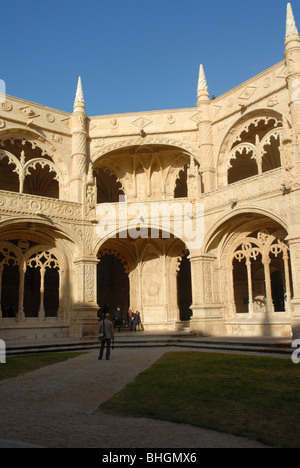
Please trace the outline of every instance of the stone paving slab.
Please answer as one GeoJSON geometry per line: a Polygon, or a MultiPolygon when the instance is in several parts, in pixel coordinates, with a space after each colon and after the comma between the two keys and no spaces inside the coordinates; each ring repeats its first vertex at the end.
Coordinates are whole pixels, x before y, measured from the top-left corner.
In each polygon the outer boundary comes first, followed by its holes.
{"type": "MultiPolygon", "coordinates": [[[[97,411],[99,404],[107,400],[163,355],[167,351],[160,348],[142,349],[113,349],[110,361],[98,361],[98,351],[94,350],[78,357],[0,382],[1,403],[0,408],[0,440],[0,446],[30,444],[41,447],[76,448],[219,448],[225,447],[238,448],[264,448],[262,444],[242,438],[202,429],[187,425],[147,419],[125,418],[107,415],[97,411]]],[[[168,348],[168,352],[177,349],[168,348]]]]}

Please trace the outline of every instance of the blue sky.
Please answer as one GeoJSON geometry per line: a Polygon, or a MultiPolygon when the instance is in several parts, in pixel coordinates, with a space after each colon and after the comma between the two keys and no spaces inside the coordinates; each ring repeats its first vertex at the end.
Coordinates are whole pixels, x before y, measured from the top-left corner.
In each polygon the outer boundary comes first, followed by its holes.
{"type": "MultiPolygon", "coordinates": [[[[78,76],[82,77],[87,114],[91,116],[153,110],[195,107],[199,65],[203,63],[211,95],[218,96],[275,64],[283,60],[287,0],[212,0],[208,1],[198,0],[11,0],[1,3],[1,65],[0,78],[5,81],[7,94],[68,112],[72,111],[78,76]]],[[[292,5],[297,25],[300,31],[300,4],[294,0],[292,5]]]]}

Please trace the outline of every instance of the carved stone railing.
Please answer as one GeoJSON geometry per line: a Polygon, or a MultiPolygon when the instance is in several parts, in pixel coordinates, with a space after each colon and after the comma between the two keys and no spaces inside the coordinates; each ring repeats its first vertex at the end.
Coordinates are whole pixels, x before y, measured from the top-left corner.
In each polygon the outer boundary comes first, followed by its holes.
{"type": "Polygon", "coordinates": [[[9,216],[20,215],[27,215],[31,216],[35,215],[58,219],[68,222],[73,221],[80,221],[82,218],[82,204],[55,199],[32,195],[22,194],[13,192],[1,191],[0,189],[0,214],[5,214],[9,216]]]}
{"type": "Polygon", "coordinates": [[[278,168],[271,171],[239,181],[234,183],[217,189],[211,192],[202,195],[199,201],[204,203],[204,207],[205,213],[209,213],[221,208],[225,208],[236,203],[243,203],[276,194],[280,195],[281,185],[285,177],[286,172],[284,168],[278,168]]]}
{"type": "MultiPolygon", "coordinates": [[[[208,212],[225,207],[231,204],[236,200],[236,202],[244,202],[252,199],[263,198],[272,194],[280,194],[285,175],[285,171],[284,168],[278,168],[271,171],[245,179],[203,194],[199,198],[196,202],[204,204],[204,211],[208,212]]],[[[189,198],[175,198],[177,199],[143,200],[135,200],[137,201],[128,200],[128,206],[133,204],[140,203],[146,206],[157,203],[165,203],[171,205],[175,203],[182,204],[190,202],[189,198]]],[[[107,204],[117,207],[118,203],[107,204]]]]}
{"type": "MultiPolygon", "coordinates": [[[[235,201],[239,203],[246,202],[274,194],[280,195],[281,185],[285,175],[284,168],[279,168],[269,172],[243,180],[202,195],[196,202],[204,204],[204,212],[208,214],[217,210],[223,209],[235,201]]],[[[50,198],[4,191],[0,191],[0,214],[11,216],[17,215],[42,216],[58,219],[67,222],[78,221],[82,221],[83,211],[82,204],[50,198]]],[[[184,204],[189,202],[188,198],[181,199],[150,201],[139,201],[146,205],[160,203],[175,204],[184,204]]],[[[128,206],[132,203],[128,201],[128,206]]]]}

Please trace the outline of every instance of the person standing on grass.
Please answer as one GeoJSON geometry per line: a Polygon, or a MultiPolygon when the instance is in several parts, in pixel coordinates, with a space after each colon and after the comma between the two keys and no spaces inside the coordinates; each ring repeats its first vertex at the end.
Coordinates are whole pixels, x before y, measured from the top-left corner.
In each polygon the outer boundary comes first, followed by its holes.
{"type": "Polygon", "coordinates": [[[102,360],[103,355],[105,346],[106,344],[106,360],[109,360],[110,356],[111,340],[114,339],[114,329],[113,324],[109,319],[109,313],[106,313],[106,315],[104,319],[100,321],[99,332],[99,336],[101,344],[100,347],[100,351],[98,359],[102,360]]]}

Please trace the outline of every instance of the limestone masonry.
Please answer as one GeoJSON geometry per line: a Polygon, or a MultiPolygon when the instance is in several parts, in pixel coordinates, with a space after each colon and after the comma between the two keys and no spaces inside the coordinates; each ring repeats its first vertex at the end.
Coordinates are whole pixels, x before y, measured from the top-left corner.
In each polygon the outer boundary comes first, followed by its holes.
{"type": "Polygon", "coordinates": [[[97,310],[107,304],[112,315],[118,305],[126,322],[128,309],[140,311],[144,329],[148,331],[186,330],[199,335],[271,336],[295,337],[300,335],[300,154],[300,39],[291,7],[288,3],[284,60],[220,97],[210,99],[204,68],[200,65],[196,108],[87,117],[81,80],[79,77],[73,110],[71,114],[2,94],[0,105],[0,334],[1,340],[58,337],[79,337],[96,335],[98,327],[97,310]]]}

